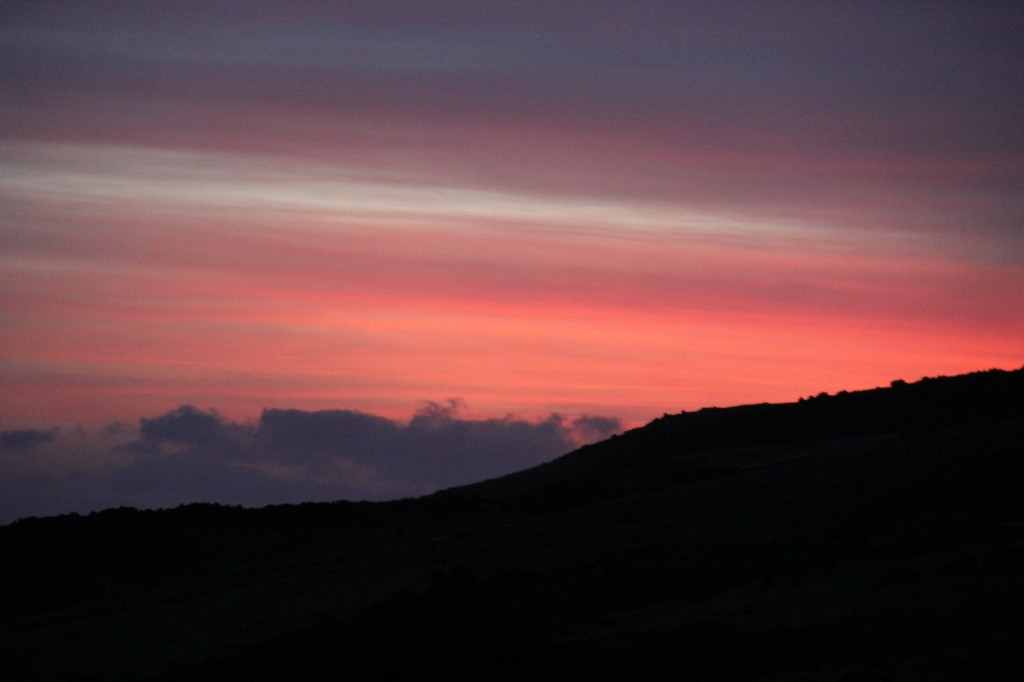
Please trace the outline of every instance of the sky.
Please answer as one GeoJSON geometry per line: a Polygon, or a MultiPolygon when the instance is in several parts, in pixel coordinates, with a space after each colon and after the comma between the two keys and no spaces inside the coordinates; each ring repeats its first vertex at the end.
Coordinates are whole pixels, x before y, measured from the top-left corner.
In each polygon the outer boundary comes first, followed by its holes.
{"type": "Polygon", "coordinates": [[[0,520],[117,505],[163,506],[192,501],[256,504],[314,499],[380,499],[419,494],[529,466],[666,413],[799,397],[1024,363],[1024,18],[1017,3],[819,2],[219,2],[129,3],[13,1],[0,8],[0,520]]]}

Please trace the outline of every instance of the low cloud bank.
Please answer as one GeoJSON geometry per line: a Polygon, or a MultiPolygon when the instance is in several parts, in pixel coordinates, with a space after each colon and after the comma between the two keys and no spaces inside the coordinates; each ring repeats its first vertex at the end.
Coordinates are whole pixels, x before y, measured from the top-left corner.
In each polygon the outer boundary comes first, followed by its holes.
{"type": "Polygon", "coordinates": [[[42,430],[34,429],[20,429],[16,430],[9,430],[0,432],[0,452],[6,452],[28,450],[45,443],[52,442],[58,433],[57,429],[42,430]]]}
{"type": "Polygon", "coordinates": [[[256,422],[232,422],[216,412],[185,405],[162,415],[141,419],[136,426],[113,424],[102,430],[17,430],[0,432],[0,524],[28,516],[91,511],[112,506],[163,507],[201,501],[254,506],[279,503],[343,499],[382,500],[425,494],[444,488],[478,481],[540,464],[585,444],[609,437],[623,428],[617,418],[588,415],[570,418],[555,414],[533,421],[511,416],[484,420],[462,418],[460,400],[427,404],[406,423],[352,410],[305,411],[289,409],[266,409],[256,422]]]}

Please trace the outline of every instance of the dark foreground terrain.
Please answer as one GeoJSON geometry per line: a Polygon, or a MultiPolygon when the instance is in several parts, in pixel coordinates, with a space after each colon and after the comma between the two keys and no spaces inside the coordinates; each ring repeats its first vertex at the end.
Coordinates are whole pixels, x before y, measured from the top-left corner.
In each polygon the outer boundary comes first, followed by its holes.
{"type": "Polygon", "coordinates": [[[762,679],[1021,679],[1024,666],[1024,371],[991,371],[774,405],[757,405],[673,415],[532,470],[427,497],[390,503],[336,503],[245,509],[196,504],[165,511],[113,510],[87,515],[25,520],[0,529],[0,679],[377,679],[389,673],[455,679],[522,680],[605,678],[762,679]]]}

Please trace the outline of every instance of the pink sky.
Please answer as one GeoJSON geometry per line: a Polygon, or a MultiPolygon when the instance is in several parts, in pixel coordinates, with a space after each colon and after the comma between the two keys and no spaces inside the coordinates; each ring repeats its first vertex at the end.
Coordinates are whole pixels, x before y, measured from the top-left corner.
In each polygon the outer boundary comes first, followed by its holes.
{"type": "Polygon", "coordinates": [[[681,9],[625,18],[609,4],[584,28],[561,16],[550,28],[528,12],[497,9],[485,18],[460,5],[445,23],[403,4],[390,14],[366,8],[317,17],[318,10],[256,15],[235,8],[182,24],[149,15],[10,13],[3,26],[5,63],[0,116],[0,426],[11,428],[132,421],[191,403],[237,419],[255,418],[263,407],[354,409],[404,420],[426,401],[460,397],[474,417],[604,414],[636,426],[665,412],[799,396],[1024,363],[1024,286],[1020,58],[1011,15],[970,10],[886,10],[861,24],[838,22],[808,7],[764,24],[747,2],[698,18],[681,9]]]}
{"type": "Polygon", "coordinates": [[[1022,356],[1023,279],[1018,264],[993,258],[981,236],[962,247],[955,238],[919,231],[824,224],[667,202],[496,191],[463,185],[396,184],[361,178],[347,168],[292,158],[247,157],[231,154],[30,142],[16,144],[6,181],[4,296],[5,423],[38,426],[135,418],[193,402],[235,417],[255,416],[262,407],[353,408],[405,418],[424,400],[461,396],[475,415],[602,412],[639,424],[666,411],[766,400],[789,400],[811,392],[869,387],[895,379],[1017,365],[1022,356]]]}

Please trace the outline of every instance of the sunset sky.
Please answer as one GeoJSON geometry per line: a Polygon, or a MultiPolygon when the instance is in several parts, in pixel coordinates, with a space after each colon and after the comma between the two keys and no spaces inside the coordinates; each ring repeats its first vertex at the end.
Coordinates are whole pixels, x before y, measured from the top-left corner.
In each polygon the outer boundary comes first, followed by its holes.
{"type": "MultiPolygon", "coordinates": [[[[271,416],[349,415],[408,437],[417,418],[483,435],[476,448],[497,451],[526,432],[554,438],[506,466],[528,465],[575,444],[682,409],[795,399],[811,393],[875,387],[891,380],[1024,365],[1024,15],[1018,3],[783,2],[111,2],[9,3],[0,10],[0,428],[8,437],[0,443],[0,518],[117,503],[159,504],[220,496],[253,503],[301,498],[321,469],[268,456],[271,416]],[[227,468],[223,488],[202,492],[153,473],[167,497],[115,492],[114,479],[130,467],[162,465],[174,473],[215,460],[227,468]],[[258,466],[179,433],[153,429],[174,420],[237,435],[265,455],[258,466]]],[[[316,495],[388,497],[461,481],[449,471],[382,483],[373,456],[329,446],[334,489],[318,477],[316,495]]]]}

